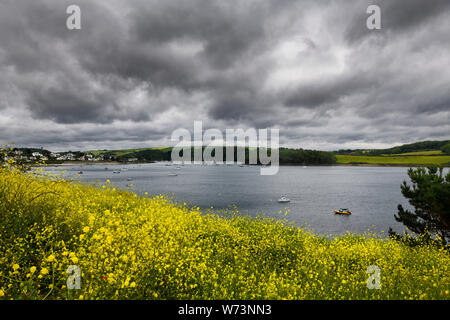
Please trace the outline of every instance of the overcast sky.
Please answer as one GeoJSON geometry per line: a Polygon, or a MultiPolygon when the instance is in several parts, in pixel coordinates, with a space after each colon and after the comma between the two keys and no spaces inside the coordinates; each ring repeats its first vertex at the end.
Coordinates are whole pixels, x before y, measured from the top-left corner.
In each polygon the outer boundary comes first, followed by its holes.
{"type": "Polygon", "coordinates": [[[18,146],[35,146],[57,151],[140,147],[169,145],[172,131],[178,128],[192,129],[194,120],[202,120],[204,128],[280,128],[280,145],[325,150],[348,148],[376,148],[423,140],[450,139],[450,0],[327,1],[275,0],[260,1],[246,0],[85,0],[0,0],[0,144],[13,142],[18,146]],[[374,3],[381,7],[382,30],[367,30],[367,6],[374,3]],[[71,3],[81,7],[81,30],[68,30],[66,9],[71,3]]]}

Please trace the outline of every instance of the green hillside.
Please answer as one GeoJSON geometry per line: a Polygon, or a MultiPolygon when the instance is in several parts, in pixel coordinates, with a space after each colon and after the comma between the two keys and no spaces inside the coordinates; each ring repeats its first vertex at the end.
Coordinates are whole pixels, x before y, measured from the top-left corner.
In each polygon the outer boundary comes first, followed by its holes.
{"type": "Polygon", "coordinates": [[[422,165],[437,165],[450,166],[450,153],[449,149],[450,145],[450,140],[445,140],[443,141],[425,141],[402,145],[386,149],[370,149],[340,150],[335,152],[338,164],[369,164],[392,165],[403,165],[407,166],[422,165]]]}
{"type": "Polygon", "coordinates": [[[336,154],[345,155],[358,155],[371,156],[394,155],[432,155],[445,153],[446,154],[450,154],[447,149],[450,144],[450,140],[443,140],[441,141],[424,141],[401,145],[386,149],[350,149],[340,150],[335,152],[336,154]]]}
{"type": "MultiPolygon", "coordinates": [[[[155,148],[129,149],[117,150],[99,150],[85,152],[94,154],[96,156],[102,155],[120,161],[126,161],[129,159],[138,159],[138,161],[171,161],[172,147],[157,147],[155,148]]],[[[284,148],[280,148],[279,153],[280,164],[332,164],[336,163],[336,159],[333,153],[323,151],[296,149],[284,148]]],[[[246,158],[248,162],[250,150],[254,150],[254,148],[245,148],[246,158]]],[[[237,161],[237,146],[234,149],[234,160],[237,161]]],[[[224,147],[223,151],[223,155],[226,156],[226,150],[224,147]]],[[[191,158],[194,154],[193,148],[191,150],[191,158]]]]}

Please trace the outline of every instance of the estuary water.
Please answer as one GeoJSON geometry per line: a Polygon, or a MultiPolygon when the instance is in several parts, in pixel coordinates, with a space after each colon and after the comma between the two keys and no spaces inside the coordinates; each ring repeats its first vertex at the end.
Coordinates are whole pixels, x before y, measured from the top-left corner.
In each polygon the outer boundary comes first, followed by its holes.
{"type": "Polygon", "coordinates": [[[400,186],[404,179],[408,181],[407,168],[397,167],[309,166],[305,168],[301,166],[281,166],[277,175],[261,176],[259,166],[217,165],[186,165],[178,168],[173,165],[169,166],[164,163],[113,165],[94,165],[47,167],[46,171],[65,172],[63,176],[89,183],[104,184],[107,179],[118,188],[128,190],[143,195],[147,192],[149,196],[163,194],[180,203],[185,202],[189,205],[220,212],[235,205],[242,215],[275,217],[288,220],[299,226],[307,226],[317,233],[325,235],[329,234],[338,235],[346,232],[363,233],[369,230],[381,235],[386,234],[390,226],[397,231],[401,231],[405,228],[394,219],[398,203],[408,207],[407,201],[401,194],[400,186]],[[352,214],[348,216],[334,214],[334,209],[350,208],[352,214]],[[277,201],[283,194],[291,200],[290,204],[277,201]]]}

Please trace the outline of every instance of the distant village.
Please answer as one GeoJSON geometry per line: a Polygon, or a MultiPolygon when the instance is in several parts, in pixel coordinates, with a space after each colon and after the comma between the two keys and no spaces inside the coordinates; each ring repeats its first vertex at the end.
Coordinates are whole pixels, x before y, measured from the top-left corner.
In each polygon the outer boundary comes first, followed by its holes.
{"type": "MultiPolygon", "coordinates": [[[[124,161],[113,154],[106,154],[95,155],[91,153],[79,152],[80,151],[74,152],[51,152],[47,150],[41,149],[32,149],[22,148],[20,149],[15,149],[3,151],[1,156],[1,160],[6,161],[13,159],[16,161],[26,163],[33,163],[45,161],[51,163],[58,163],[68,161],[86,161],[91,162],[114,161],[124,161]]],[[[125,160],[128,162],[135,162],[139,160],[136,158],[129,158],[125,160]]]]}

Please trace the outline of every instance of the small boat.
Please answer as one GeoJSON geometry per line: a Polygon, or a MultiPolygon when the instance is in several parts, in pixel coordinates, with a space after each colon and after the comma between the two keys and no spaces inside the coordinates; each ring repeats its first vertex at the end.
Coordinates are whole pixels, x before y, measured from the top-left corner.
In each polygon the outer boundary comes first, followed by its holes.
{"type": "Polygon", "coordinates": [[[182,168],[179,166],[177,166],[176,169],[178,169],[178,170],[182,168]]]}
{"type": "Polygon", "coordinates": [[[83,174],[83,171],[79,171],[78,174],[83,174]]]}
{"type": "Polygon", "coordinates": [[[177,174],[175,173],[169,173],[168,176],[177,176],[177,174]]]}
{"type": "Polygon", "coordinates": [[[134,179],[131,178],[127,178],[127,181],[132,181],[134,179]]]}
{"type": "Polygon", "coordinates": [[[282,203],[286,203],[290,202],[290,199],[285,196],[283,196],[277,200],[279,201],[277,202],[282,203]]]}
{"type": "Polygon", "coordinates": [[[127,184],[126,187],[133,187],[134,185],[130,183],[131,184],[127,184]]]}
{"type": "Polygon", "coordinates": [[[122,172],[120,171],[113,171],[114,174],[120,174],[122,172]]]}
{"type": "Polygon", "coordinates": [[[341,208],[338,210],[334,210],[335,213],[338,214],[350,215],[352,213],[348,210],[350,209],[345,208],[341,208]]]}

